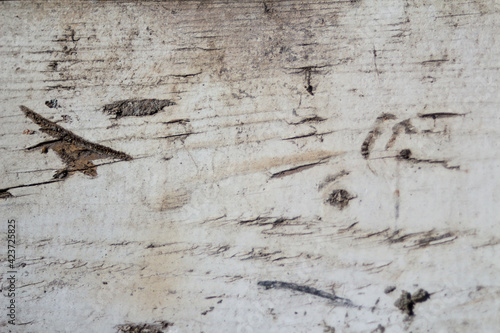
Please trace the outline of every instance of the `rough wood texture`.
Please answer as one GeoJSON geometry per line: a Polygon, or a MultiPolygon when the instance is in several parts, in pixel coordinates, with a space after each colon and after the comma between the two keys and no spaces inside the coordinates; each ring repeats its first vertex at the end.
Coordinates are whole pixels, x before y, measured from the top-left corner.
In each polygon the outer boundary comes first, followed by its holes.
{"type": "MultiPolygon", "coordinates": [[[[497,0],[445,1],[384,0],[380,1],[172,1],[0,2],[0,152],[1,156],[0,211],[2,235],[7,235],[7,219],[17,220],[17,326],[11,326],[5,313],[0,316],[0,332],[495,332],[500,325],[500,218],[500,40],[500,6],[497,0]]],[[[2,244],[2,294],[6,296],[7,249],[2,244]]],[[[8,298],[3,297],[1,309],[6,309],[8,298]]]]}

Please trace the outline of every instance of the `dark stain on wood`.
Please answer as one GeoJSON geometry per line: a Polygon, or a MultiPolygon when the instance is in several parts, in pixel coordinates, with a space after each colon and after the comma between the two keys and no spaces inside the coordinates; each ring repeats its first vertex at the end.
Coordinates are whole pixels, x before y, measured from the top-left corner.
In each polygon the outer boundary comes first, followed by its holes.
{"type": "Polygon", "coordinates": [[[350,200],[354,199],[354,198],[347,190],[343,189],[337,189],[332,191],[327,200],[327,203],[338,208],[342,210],[343,209],[348,205],[350,200]]]}
{"type": "Polygon", "coordinates": [[[399,134],[404,130],[405,134],[414,134],[418,133],[418,132],[415,127],[411,124],[411,120],[410,119],[406,119],[406,120],[400,122],[393,126],[392,131],[393,133],[390,139],[386,145],[386,150],[392,147],[394,144],[399,134]]]}
{"type": "Polygon", "coordinates": [[[404,313],[410,316],[414,316],[414,308],[415,304],[427,301],[430,297],[429,293],[423,289],[420,289],[416,292],[412,294],[403,290],[400,296],[393,305],[395,306],[404,313]]]}
{"type": "Polygon", "coordinates": [[[368,159],[376,139],[382,134],[381,125],[384,121],[397,119],[395,115],[388,113],[384,113],[377,117],[373,129],[369,131],[363,142],[361,146],[361,155],[366,159],[368,159]]]}
{"type": "Polygon", "coordinates": [[[58,103],[57,99],[52,99],[47,101],[46,100],[45,104],[47,107],[52,108],[56,108],[58,107],[58,103]]]}
{"type": "Polygon", "coordinates": [[[394,306],[396,307],[404,313],[409,315],[410,317],[414,314],[413,310],[415,303],[412,301],[410,292],[403,291],[402,292],[399,298],[395,301],[394,306]]]}
{"type": "Polygon", "coordinates": [[[389,286],[385,288],[384,291],[385,294],[388,294],[394,291],[397,288],[394,286],[389,286]]]}
{"type": "Polygon", "coordinates": [[[165,107],[175,105],[173,101],[165,99],[166,100],[152,99],[132,99],[128,100],[124,100],[115,102],[110,104],[106,104],[103,109],[104,112],[115,116],[115,118],[118,118],[130,116],[146,116],[155,114],[161,111],[165,107]]]}
{"type": "Polygon", "coordinates": [[[323,181],[323,182],[318,185],[318,190],[320,190],[330,183],[334,182],[339,179],[350,174],[351,173],[345,170],[343,170],[338,173],[333,175],[331,175],[327,176],[323,181]]]}

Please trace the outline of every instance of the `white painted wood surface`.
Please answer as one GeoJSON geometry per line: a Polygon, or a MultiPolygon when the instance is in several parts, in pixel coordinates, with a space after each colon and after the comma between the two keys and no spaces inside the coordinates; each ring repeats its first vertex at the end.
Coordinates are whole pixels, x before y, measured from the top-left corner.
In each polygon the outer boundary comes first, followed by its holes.
{"type": "Polygon", "coordinates": [[[500,325],[500,184],[500,60],[500,4],[495,0],[449,1],[289,1],[135,1],[35,2],[9,1],[0,3],[0,119],[2,267],[2,310],[8,305],[7,220],[16,219],[17,313],[15,326],[8,324],[7,309],[0,314],[0,332],[163,332],[497,332],[500,325]],[[102,110],[107,105],[122,100],[165,99],[176,103],[150,115],[117,117],[102,110]],[[403,314],[394,304],[404,290],[413,293],[421,288],[430,293],[430,299],[414,305],[414,315],[403,314]],[[61,158],[61,149],[71,149],[83,154],[97,154],[92,167],[79,168],[61,158]],[[91,143],[128,155],[132,160],[104,152],[91,143]],[[24,105],[39,116],[26,117],[19,106],[24,105]],[[60,140],[36,149],[26,149],[50,140],[60,140]]]}

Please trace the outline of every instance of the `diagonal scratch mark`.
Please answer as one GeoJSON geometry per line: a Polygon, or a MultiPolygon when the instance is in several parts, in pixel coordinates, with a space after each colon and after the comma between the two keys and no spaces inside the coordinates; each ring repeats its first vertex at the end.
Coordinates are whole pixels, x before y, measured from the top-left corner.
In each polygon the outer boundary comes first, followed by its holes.
{"type": "Polygon", "coordinates": [[[348,299],[336,296],[334,293],[330,293],[311,287],[303,285],[300,285],[293,283],[278,281],[259,281],[257,284],[266,288],[267,289],[288,289],[328,299],[335,302],[338,305],[352,307],[356,306],[348,299]]]}

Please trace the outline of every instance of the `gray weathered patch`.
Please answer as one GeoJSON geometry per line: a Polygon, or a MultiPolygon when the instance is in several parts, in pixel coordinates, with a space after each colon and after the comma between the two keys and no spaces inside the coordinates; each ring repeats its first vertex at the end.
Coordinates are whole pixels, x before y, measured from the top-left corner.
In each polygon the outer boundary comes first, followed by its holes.
{"type": "Polygon", "coordinates": [[[165,99],[166,100],[152,99],[129,99],[115,102],[104,106],[103,111],[109,114],[115,115],[116,118],[131,116],[146,116],[155,114],[162,110],[163,108],[168,106],[175,105],[173,101],[165,99]]]}
{"type": "Polygon", "coordinates": [[[166,321],[162,321],[158,323],[149,324],[145,323],[133,324],[124,324],[116,326],[117,330],[117,333],[164,333],[168,327],[173,325],[173,323],[166,321]]]}

